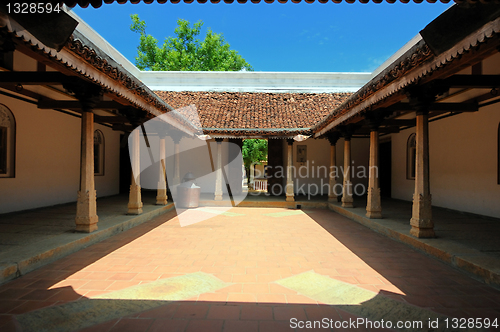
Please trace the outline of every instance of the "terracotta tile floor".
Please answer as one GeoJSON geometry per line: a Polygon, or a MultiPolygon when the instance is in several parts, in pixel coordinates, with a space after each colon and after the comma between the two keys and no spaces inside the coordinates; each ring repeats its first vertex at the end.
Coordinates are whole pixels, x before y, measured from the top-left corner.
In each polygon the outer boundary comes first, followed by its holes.
{"type": "Polygon", "coordinates": [[[483,284],[444,264],[374,232],[346,218],[327,210],[312,210],[299,214],[286,215],[289,210],[274,208],[235,208],[230,211],[238,214],[230,216],[220,216],[186,227],[181,227],[174,213],[168,213],[142,225],[75,253],[8,283],[0,286],[0,331],[19,330],[18,315],[51,306],[58,306],[70,302],[150,283],[159,280],[199,272],[212,275],[229,285],[214,291],[119,318],[113,318],[83,330],[92,331],[291,331],[290,318],[294,317],[300,320],[320,320],[326,317],[336,322],[357,317],[339,306],[326,305],[280,285],[276,281],[310,271],[371,291],[384,297],[423,308],[452,317],[484,317],[500,319],[500,291],[483,284]]]}

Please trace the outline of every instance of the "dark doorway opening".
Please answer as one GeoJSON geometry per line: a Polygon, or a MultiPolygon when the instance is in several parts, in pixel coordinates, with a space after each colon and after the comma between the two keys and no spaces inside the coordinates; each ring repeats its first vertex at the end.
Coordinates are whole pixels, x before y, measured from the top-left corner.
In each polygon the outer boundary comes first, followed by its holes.
{"type": "Polygon", "coordinates": [[[391,151],[392,149],[392,145],[391,141],[386,141],[388,142],[383,142],[379,144],[379,178],[380,192],[382,197],[391,197],[391,191],[392,155],[391,151]]]}

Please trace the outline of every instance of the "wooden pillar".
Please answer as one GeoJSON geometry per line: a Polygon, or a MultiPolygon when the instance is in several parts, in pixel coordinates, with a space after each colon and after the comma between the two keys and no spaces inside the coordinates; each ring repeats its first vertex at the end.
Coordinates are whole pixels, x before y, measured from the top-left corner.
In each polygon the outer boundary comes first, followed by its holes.
{"type": "Polygon", "coordinates": [[[168,198],[167,193],[165,159],[165,137],[161,137],[159,141],[159,152],[160,158],[159,173],[159,177],[157,193],[156,202],[157,205],[166,205],[168,198]]]}
{"type": "Polygon", "coordinates": [[[174,143],[174,172],[173,185],[175,186],[180,184],[180,143],[181,137],[173,137],[174,143]]]}
{"type": "Polygon", "coordinates": [[[132,138],[131,160],[132,164],[132,177],[130,189],[128,208],[128,214],[132,214],[137,215],[142,213],[144,211],[142,209],[143,205],[141,197],[140,176],[140,141],[139,130],[137,129],[131,132],[132,138]]]}
{"type": "Polygon", "coordinates": [[[351,158],[351,134],[344,134],[344,171],[343,190],[342,203],[342,207],[351,208],[353,207],[353,198],[352,196],[353,188],[351,180],[352,175],[351,158]]]}
{"type": "Polygon", "coordinates": [[[336,144],[340,136],[338,132],[335,132],[327,136],[330,143],[330,159],[329,182],[329,186],[328,201],[333,202],[337,201],[337,196],[335,190],[337,184],[336,179],[337,172],[336,153],[336,144]]]}
{"type": "Polygon", "coordinates": [[[94,181],[94,115],[91,111],[90,107],[82,102],[84,106],[81,122],[81,156],[80,179],[80,189],[77,196],[77,208],[75,221],[76,225],[76,231],[89,233],[98,229],[98,217],[96,213],[96,193],[94,181]]]}
{"type": "Polygon", "coordinates": [[[428,122],[428,113],[425,109],[416,112],[416,155],[415,178],[415,191],[413,197],[413,204],[412,217],[410,221],[411,227],[410,234],[416,237],[423,238],[435,237],[434,226],[432,219],[432,201],[430,191],[429,168],[429,145],[428,122]]]}
{"type": "Polygon", "coordinates": [[[214,200],[217,201],[221,201],[223,200],[222,179],[222,143],[223,139],[221,138],[216,138],[217,147],[216,164],[216,176],[215,191],[215,195],[214,200]]]}
{"type": "Polygon", "coordinates": [[[368,196],[367,198],[366,217],[374,219],[378,219],[382,218],[381,200],[380,193],[378,173],[379,161],[378,163],[379,155],[378,151],[379,143],[379,139],[378,126],[372,126],[370,134],[370,147],[369,170],[368,196]]]}
{"type": "Polygon", "coordinates": [[[288,148],[287,149],[287,169],[286,190],[286,200],[287,202],[291,202],[295,201],[294,196],[294,188],[292,172],[293,162],[293,144],[294,140],[292,139],[287,139],[288,148]]]}

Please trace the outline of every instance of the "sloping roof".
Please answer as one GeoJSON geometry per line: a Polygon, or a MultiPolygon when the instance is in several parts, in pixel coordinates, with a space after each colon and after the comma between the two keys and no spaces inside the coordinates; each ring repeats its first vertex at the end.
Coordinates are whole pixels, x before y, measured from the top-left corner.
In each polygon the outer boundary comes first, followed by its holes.
{"type": "MultiPolygon", "coordinates": [[[[58,70],[69,76],[76,76],[101,87],[105,92],[116,96],[124,105],[124,101],[137,109],[143,110],[153,116],[159,116],[169,112],[174,109],[160,98],[125,68],[85,36],[76,29],[60,51],[44,44],[34,36],[10,15],[0,15],[0,31],[9,36],[17,43],[17,47],[23,45],[33,52],[53,62],[58,70]]],[[[170,124],[188,133],[196,132],[198,128],[177,113],[171,120],[170,124]]],[[[78,21],[79,17],[73,15],[78,21]]]]}
{"type": "Polygon", "coordinates": [[[321,94],[305,93],[253,93],[231,92],[187,92],[155,91],[158,95],[170,105],[176,109],[192,105],[197,109],[204,132],[213,136],[287,136],[310,133],[310,128],[316,124],[351,95],[350,93],[325,93],[321,94]]]}

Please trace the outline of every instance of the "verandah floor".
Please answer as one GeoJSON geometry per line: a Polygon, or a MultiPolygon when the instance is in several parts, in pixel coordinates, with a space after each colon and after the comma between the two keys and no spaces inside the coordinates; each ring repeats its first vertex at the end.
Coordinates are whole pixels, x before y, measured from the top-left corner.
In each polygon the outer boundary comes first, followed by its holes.
{"type": "MultiPolygon", "coordinates": [[[[180,227],[174,211],[168,212],[138,226],[88,247],[19,278],[0,286],[0,331],[26,330],[93,331],[292,331],[291,322],[329,319],[334,328],[316,329],[321,331],[336,330],[335,325],[365,317],[373,321],[420,321],[425,325],[407,330],[426,331],[429,319],[443,323],[447,317],[500,318],[500,291],[477,281],[451,267],[377,233],[327,209],[294,210],[279,208],[249,208],[235,207],[230,212],[186,227],[180,227]]],[[[373,330],[363,324],[358,331],[373,330]]]]}
{"type": "MultiPolygon", "coordinates": [[[[262,194],[248,196],[240,206],[288,207],[293,209],[300,205],[303,209],[327,207],[399,241],[405,242],[450,264],[475,274],[483,281],[499,285],[500,265],[500,219],[483,217],[435,207],[433,213],[437,238],[420,240],[409,236],[411,212],[411,203],[387,198],[382,201],[384,220],[371,220],[364,217],[366,200],[355,198],[355,208],[351,209],[340,208],[340,203],[327,203],[327,196],[314,196],[310,197],[298,195],[293,203],[286,202],[283,196],[267,196],[262,194]]],[[[0,215],[0,282],[11,279],[105,238],[146,221],[167,210],[173,208],[173,203],[165,207],[155,205],[155,192],[143,191],[144,214],[139,216],[126,216],[128,195],[121,195],[98,199],[99,233],[85,234],[73,232],[75,207],[74,203],[16,213],[0,215]]],[[[212,195],[203,194],[200,201],[201,205],[217,205],[212,195]]]]}

